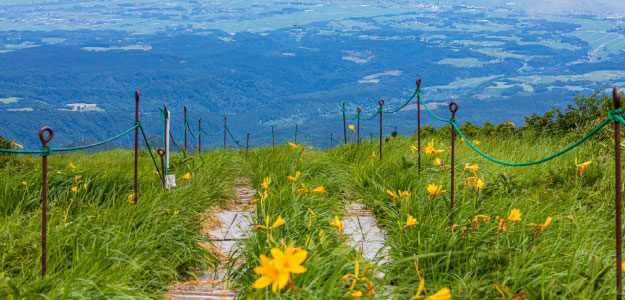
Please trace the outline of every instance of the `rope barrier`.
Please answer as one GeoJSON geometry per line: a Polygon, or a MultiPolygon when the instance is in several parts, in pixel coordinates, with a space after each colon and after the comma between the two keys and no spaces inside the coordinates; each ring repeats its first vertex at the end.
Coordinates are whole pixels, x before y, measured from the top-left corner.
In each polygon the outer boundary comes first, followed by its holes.
{"type": "Polygon", "coordinates": [[[50,155],[54,152],[59,152],[72,151],[86,149],[98,146],[115,140],[120,138],[129,133],[136,128],[141,127],[141,123],[136,123],[134,126],[119,134],[118,135],[103,141],[88,145],[82,146],[71,147],[63,148],[53,148],[47,147],[41,150],[20,150],[4,149],[0,149],[0,152],[8,153],[25,154],[39,154],[42,156],[46,156],[50,155]]]}
{"type": "MultiPolygon", "coordinates": [[[[379,107],[374,114],[369,117],[362,118],[359,113],[356,116],[352,117],[346,116],[350,120],[354,120],[358,119],[363,120],[370,120],[377,116],[378,114],[382,113],[391,114],[395,113],[399,111],[405,107],[413,100],[415,96],[419,95],[420,97],[420,90],[421,89],[417,88],[410,97],[407,101],[398,108],[394,110],[383,110],[379,107]]],[[[345,108],[341,108],[341,112],[345,112],[345,108]]]]}

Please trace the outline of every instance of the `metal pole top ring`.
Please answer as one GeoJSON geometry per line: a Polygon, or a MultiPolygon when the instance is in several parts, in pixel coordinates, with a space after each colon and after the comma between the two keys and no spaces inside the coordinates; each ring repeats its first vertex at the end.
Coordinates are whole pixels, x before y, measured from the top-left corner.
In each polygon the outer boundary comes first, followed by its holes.
{"type": "Polygon", "coordinates": [[[382,106],[384,105],[384,100],[382,99],[379,100],[379,105],[382,106]]]}
{"type": "Polygon", "coordinates": [[[157,151],[158,155],[162,157],[166,154],[164,149],[160,148],[158,148],[157,151]]]}
{"type": "Polygon", "coordinates": [[[47,143],[53,138],[53,133],[54,135],[52,128],[48,126],[44,126],[46,127],[42,127],[39,131],[39,136],[41,141],[44,148],[47,147],[47,143]],[[48,131],[48,136],[46,137],[44,137],[44,132],[48,131]]]}
{"type": "Polygon", "coordinates": [[[138,90],[136,90],[135,93],[135,99],[137,103],[139,100],[140,94],[138,90]]]}
{"type": "Polygon", "coordinates": [[[449,105],[449,109],[452,114],[452,116],[455,114],[458,109],[458,104],[455,102],[451,102],[449,105]]]}
{"type": "Polygon", "coordinates": [[[418,89],[420,89],[421,82],[421,78],[417,78],[416,82],[417,88],[418,89]]]}

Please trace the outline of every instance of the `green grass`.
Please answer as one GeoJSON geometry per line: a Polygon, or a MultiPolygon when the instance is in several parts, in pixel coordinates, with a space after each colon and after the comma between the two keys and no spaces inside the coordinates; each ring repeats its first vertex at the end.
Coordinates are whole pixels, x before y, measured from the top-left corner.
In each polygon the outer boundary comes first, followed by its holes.
{"type": "MultiPolygon", "coordinates": [[[[378,152],[378,143],[342,146],[324,151],[293,149],[287,146],[257,148],[250,151],[248,160],[236,152],[213,151],[206,154],[174,157],[173,172],[179,176],[189,171],[193,175],[190,181],[178,180],[179,186],[173,191],[162,190],[146,154],[142,154],[139,206],[129,204],[127,198],[132,190],[131,152],[121,150],[90,155],[74,154],[50,157],[49,274],[43,281],[39,275],[40,206],[39,201],[39,158],[12,157],[7,166],[0,170],[3,179],[0,183],[0,232],[2,275],[0,279],[0,296],[22,298],[159,298],[168,284],[189,274],[198,267],[216,265],[216,259],[196,243],[205,239],[198,233],[202,214],[208,207],[219,205],[231,197],[235,178],[247,175],[258,192],[265,177],[272,177],[268,197],[257,202],[254,224],[264,224],[266,215],[274,222],[280,215],[286,223],[270,232],[263,229],[252,230],[236,251],[229,263],[229,273],[242,298],[315,299],[344,299],[349,297],[349,286],[341,277],[354,271],[354,262],[373,264],[366,277],[374,283],[374,299],[408,299],[416,293],[420,275],[424,277],[428,296],[447,286],[455,299],[502,299],[494,284],[510,296],[521,293],[528,299],[607,299],[615,297],[614,196],[613,143],[605,129],[601,134],[568,153],[546,163],[528,167],[506,167],[486,161],[461,141],[457,141],[454,222],[457,226],[452,235],[450,221],[450,170],[431,163],[437,157],[450,164],[449,152],[423,156],[421,172],[417,167],[417,156],[408,148],[416,143],[416,137],[404,137],[384,143],[382,161],[368,157],[378,152]],[[359,250],[349,247],[337,229],[329,225],[335,215],[344,220],[343,205],[353,201],[367,204],[388,236],[389,264],[365,261],[359,250]],[[281,242],[306,250],[305,273],[292,275],[292,285],[274,294],[270,288],[256,289],[251,286],[260,276],[253,271],[260,264],[259,255],[269,256],[272,248],[282,248],[281,242]],[[481,191],[464,184],[462,172],[464,164],[477,164],[487,185],[481,191]],[[508,222],[507,231],[499,231],[495,217],[507,218],[514,207],[522,211],[521,222],[508,222]],[[431,183],[440,184],[447,192],[429,201],[425,187],[431,183]],[[527,223],[543,223],[548,216],[554,221],[537,236],[527,223]],[[407,190],[412,195],[398,200],[395,206],[387,191],[407,190]],[[580,178],[574,158],[593,161],[580,178]],[[79,174],[88,187],[75,193],[70,190],[79,174]],[[296,193],[303,183],[308,190],[324,185],[326,193],[296,193]],[[475,215],[488,215],[491,219],[474,230],[475,215]],[[415,218],[419,224],[401,229],[408,215],[415,218]],[[302,171],[296,183],[287,182],[286,177],[302,171]],[[316,213],[311,226],[309,208],[316,213]]],[[[580,129],[563,136],[538,135],[531,131],[469,137],[480,142],[479,148],[496,158],[512,162],[536,160],[562,149],[585,133],[587,129],[580,129]]],[[[442,132],[423,138],[423,143],[434,139],[438,149],[448,149],[450,136],[442,132]]],[[[367,285],[360,281],[354,289],[367,292],[367,285]]]]}
{"type": "Polygon", "coordinates": [[[5,299],[84,299],[127,298],[142,299],[157,298],[171,282],[189,275],[195,268],[215,264],[217,260],[197,242],[205,240],[198,232],[201,216],[208,207],[219,205],[232,196],[232,182],[242,170],[239,155],[217,151],[191,157],[173,156],[171,174],[178,174],[178,187],[170,191],[162,189],[158,178],[152,174],[154,167],[146,151],[141,154],[138,205],[133,205],[127,200],[133,189],[133,155],[131,151],[118,150],[91,155],[80,154],[54,155],[49,158],[48,243],[48,270],[45,279],[41,278],[40,270],[41,208],[40,202],[41,176],[41,158],[10,157],[6,166],[0,170],[0,240],[0,298],[5,299]],[[187,172],[191,172],[191,180],[186,181],[179,178],[187,172]],[[79,187],[75,193],[70,189],[74,186],[79,187]]]}

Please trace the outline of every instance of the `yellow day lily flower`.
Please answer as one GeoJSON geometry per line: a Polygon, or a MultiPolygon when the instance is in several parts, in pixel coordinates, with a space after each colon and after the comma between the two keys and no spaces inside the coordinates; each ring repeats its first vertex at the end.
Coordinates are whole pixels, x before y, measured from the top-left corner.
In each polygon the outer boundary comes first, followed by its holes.
{"type": "Polygon", "coordinates": [[[363,293],[360,291],[353,291],[349,294],[355,298],[353,299],[357,299],[363,296],[363,293]]]}
{"type": "Polygon", "coordinates": [[[189,180],[191,179],[191,175],[190,172],[187,172],[183,177],[182,175],[182,179],[185,180],[189,180]]]}
{"type": "Polygon", "coordinates": [[[86,191],[87,189],[87,184],[85,183],[84,182],[83,186],[86,191]]]}
{"type": "Polygon", "coordinates": [[[333,221],[330,224],[330,226],[337,228],[339,230],[341,237],[343,234],[344,223],[337,217],[339,216],[335,216],[333,221]]]}
{"type": "Polygon", "coordinates": [[[76,181],[78,181],[81,177],[82,179],[82,175],[76,175],[74,176],[75,180],[76,181]]]}
{"type": "Polygon", "coordinates": [[[299,148],[298,147],[297,145],[293,143],[287,142],[287,145],[291,147],[293,149],[299,148]]]}
{"type": "Polygon", "coordinates": [[[349,130],[353,133],[355,132],[355,128],[354,125],[350,125],[352,124],[348,125],[349,130]]]}
{"type": "Polygon", "coordinates": [[[410,149],[412,152],[413,153],[416,151],[418,151],[418,148],[416,146],[412,145],[410,145],[410,149]]]}
{"type": "Polygon", "coordinates": [[[481,218],[484,223],[487,223],[488,220],[490,220],[490,217],[485,215],[476,215],[472,220],[472,222],[476,222],[475,223],[474,231],[478,229],[479,227],[480,220],[481,218]]]}
{"type": "Polygon", "coordinates": [[[11,143],[10,147],[14,150],[23,149],[23,146],[15,142],[15,138],[11,143]]]}
{"type": "Polygon", "coordinates": [[[466,170],[471,170],[473,172],[474,176],[477,176],[476,172],[479,168],[479,164],[469,165],[471,164],[465,163],[465,167],[464,167],[463,171],[466,170]]]}
{"type": "Polygon", "coordinates": [[[254,268],[254,272],[261,275],[252,285],[253,288],[261,289],[271,285],[274,293],[278,290],[282,290],[286,285],[290,277],[290,273],[284,272],[278,268],[275,260],[270,259],[261,253],[260,257],[261,265],[254,268]]]}
{"type": "Polygon", "coordinates": [[[398,196],[402,198],[404,197],[408,197],[412,195],[407,191],[404,191],[398,190],[398,196]]]}
{"type": "Polygon", "coordinates": [[[265,225],[256,225],[254,228],[254,230],[261,228],[262,228],[271,232],[271,229],[276,228],[281,226],[286,223],[285,222],[284,219],[280,216],[278,217],[274,223],[270,226],[269,227],[270,218],[267,214],[266,218],[266,222],[265,225]]]}
{"type": "Polygon", "coordinates": [[[433,164],[440,167],[443,167],[443,163],[441,159],[439,158],[435,158],[437,159],[433,160],[433,164]]]}
{"type": "Polygon", "coordinates": [[[409,226],[415,225],[417,224],[417,220],[413,217],[411,215],[407,215],[407,217],[406,224],[400,229],[402,230],[409,226]]]}
{"type": "Polygon", "coordinates": [[[135,195],[136,194],[132,193],[127,197],[128,201],[128,202],[133,203],[134,203],[133,201],[135,197],[135,195]]]}
{"type": "Polygon", "coordinates": [[[311,223],[312,225],[312,220],[313,218],[317,218],[317,215],[309,208],[307,208],[308,212],[312,215],[309,218],[309,223],[307,228],[310,229],[311,223]]]}
{"type": "Polygon", "coordinates": [[[355,286],[358,281],[364,281],[368,283],[368,291],[367,296],[368,296],[372,295],[374,291],[373,288],[373,284],[370,280],[365,277],[371,265],[369,264],[366,265],[362,273],[359,272],[359,263],[357,262],[356,261],[354,265],[355,269],[353,274],[347,274],[343,276],[339,279],[339,282],[344,280],[348,280],[349,278],[353,278],[352,282],[351,282],[349,290],[354,290],[355,286]]]}
{"type": "Polygon", "coordinates": [[[263,189],[268,189],[270,184],[272,183],[272,181],[271,177],[265,177],[263,180],[262,184],[261,182],[261,187],[265,188],[263,189]]]}
{"type": "Polygon", "coordinates": [[[282,240],[281,243],[285,251],[283,251],[277,248],[272,248],[270,252],[276,262],[276,266],[282,271],[296,274],[300,274],[306,272],[306,268],[301,265],[307,256],[307,251],[300,248],[301,247],[294,248],[292,244],[287,246],[282,240]]]}
{"type": "Polygon", "coordinates": [[[293,182],[293,183],[298,180],[301,174],[301,172],[300,171],[296,171],[296,173],[294,177],[290,175],[288,175],[286,180],[288,181],[286,182],[293,182]]]}
{"type": "Polygon", "coordinates": [[[443,152],[446,150],[439,150],[435,149],[434,145],[434,141],[433,138],[431,142],[428,142],[427,146],[425,148],[425,153],[428,154],[438,154],[443,152]]]}
{"type": "Polygon", "coordinates": [[[621,266],[622,269],[625,273],[625,262],[623,262],[621,266]]]}
{"type": "Polygon", "coordinates": [[[423,293],[424,287],[424,279],[421,279],[417,292],[410,300],[418,300],[422,299],[429,300],[450,300],[452,297],[449,288],[444,288],[440,290],[436,293],[430,296],[421,296],[422,291],[423,293]]]}
{"type": "Polygon", "coordinates": [[[588,167],[592,162],[592,160],[585,162],[581,164],[578,164],[578,160],[579,159],[575,158],[575,164],[579,169],[579,176],[581,177],[587,166],[588,167]]]}
{"type": "Polygon", "coordinates": [[[69,163],[69,166],[73,169],[77,168],[76,167],[73,163],[69,163]]]}
{"type": "Polygon", "coordinates": [[[320,186],[313,189],[309,191],[312,193],[324,193],[326,192],[324,186],[320,186]]]}
{"type": "Polygon", "coordinates": [[[173,216],[175,216],[179,214],[179,212],[180,211],[176,210],[173,212],[173,216]]]}
{"type": "Polygon", "coordinates": [[[519,209],[515,208],[513,209],[512,209],[509,216],[506,220],[509,221],[521,221],[521,216],[522,214],[519,209]]]}
{"type": "Polygon", "coordinates": [[[27,182],[26,181],[22,181],[21,184],[23,185],[27,185],[27,182]]]}
{"type": "Polygon", "coordinates": [[[514,128],[516,127],[515,123],[512,122],[508,120],[507,123],[509,125],[514,128]]]}
{"type": "Polygon", "coordinates": [[[471,143],[476,146],[481,144],[482,143],[478,140],[475,140],[471,143]]]}
{"type": "Polygon", "coordinates": [[[379,157],[374,153],[376,152],[372,152],[372,155],[368,156],[369,159],[376,159],[379,157]]]}
{"type": "Polygon", "coordinates": [[[387,189],[386,192],[389,196],[391,196],[393,200],[393,204],[395,205],[395,200],[398,199],[398,196],[393,192],[387,189]]]}
{"type": "Polygon", "coordinates": [[[74,192],[76,192],[78,189],[78,187],[76,186],[74,186],[70,189],[74,192]]]}
{"type": "Polygon", "coordinates": [[[304,185],[305,184],[301,184],[301,188],[296,190],[296,193],[299,194],[303,192],[308,192],[308,191],[304,185]]]}
{"type": "Polygon", "coordinates": [[[553,219],[550,215],[545,221],[543,224],[537,224],[533,223],[525,224],[528,226],[537,227],[536,234],[535,232],[536,237],[538,237],[541,231],[549,225],[553,219]]]}
{"type": "Polygon", "coordinates": [[[442,190],[442,185],[438,186],[436,184],[432,183],[433,184],[428,184],[426,188],[428,193],[428,197],[431,203],[433,197],[435,197],[446,192],[446,190],[442,190]]]}
{"type": "Polygon", "coordinates": [[[484,178],[482,175],[482,178],[477,178],[474,183],[476,190],[480,190],[484,188],[485,186],[484,178]]]}

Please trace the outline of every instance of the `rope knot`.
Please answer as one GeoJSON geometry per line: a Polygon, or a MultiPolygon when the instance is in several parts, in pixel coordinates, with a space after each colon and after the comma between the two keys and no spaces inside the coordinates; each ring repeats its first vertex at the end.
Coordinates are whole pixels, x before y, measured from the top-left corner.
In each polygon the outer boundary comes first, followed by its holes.
{"type": "Polygon", "coordinates": [[[618,120],[623,118],[619,115],[622,113],[623,113],[623,109],[613,109],[607,112],[607,119],[613,121],[620,121],[618,120]]]}
{"type": "Polygon", "coordinates": [[[134,124],[134,126],[139,126],[140,127],[141,126],[141,122],[140,121],[136,121],[134,124]]]}
{"type": "Polygon", "coordinates": [[[48,156],[52,155],[53,151],[51,150],[53,149],[48,146],[46,147],[44,147],[40,150],[42,151],[40,155],[41,156],[48,156]]]}
{"type": "Polygon", "coordinates": [[[449,124],[455,124],[456,120],[455,118],[449,118],[448,121],[449,124]]]}

